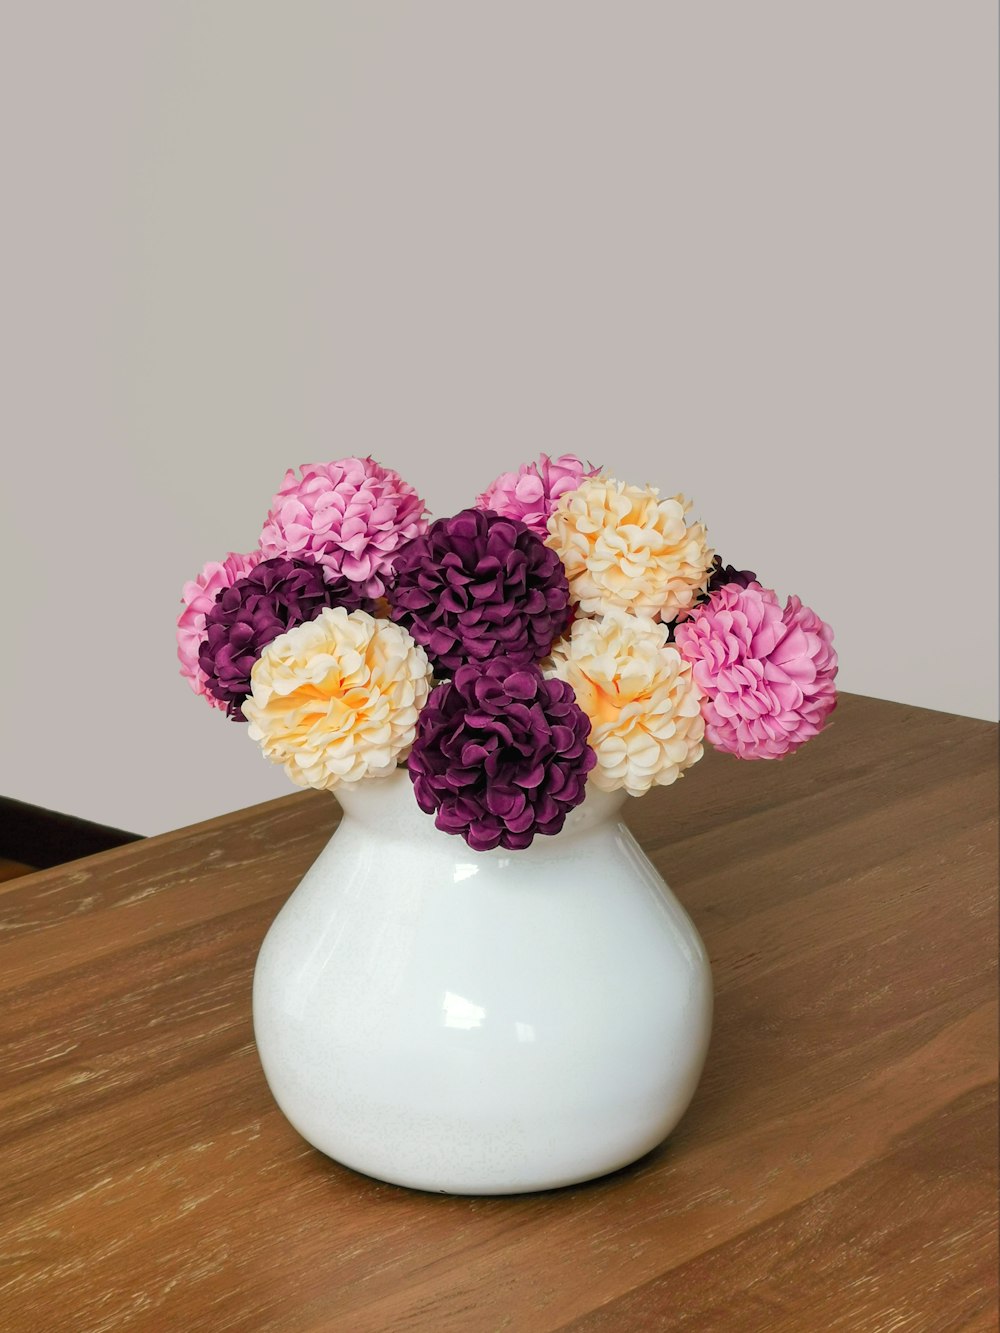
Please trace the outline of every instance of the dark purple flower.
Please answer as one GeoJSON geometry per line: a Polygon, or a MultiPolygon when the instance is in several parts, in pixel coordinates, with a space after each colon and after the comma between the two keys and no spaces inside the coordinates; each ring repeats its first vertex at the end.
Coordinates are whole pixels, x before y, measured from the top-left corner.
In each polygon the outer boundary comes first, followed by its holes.
{"type": "Polygon", "coordinates": [[[266,645],[295,625],[314,619],[323,607],[343,606],[350,610],[371,608],[371,602],[362,596],[357,586],[342,578],[327,580],[319,564],[277,557],[260,562],[249,573],[221,591],[205,616],[206,635],[199,648],[199,665],[205,674],[205,690],[226,706],[227,715],[234,720],[244,721],[241,705],[250,692],[250,672],[266,645]]]}
{"type": "Polygon", "coordinates": [[[544,678],[538,668],[502,658],[485,664],[460,666],[451,681],[436,686],[418,717],[415,741],[407,763],[418,804],[426,813],[436,813],[436,827],[461,836],[477,852],[499,846],[518,850],[529,846],[535,835],[559,833],[568,812],[584,800],[587,774],[596,764],[596,754],[587,742],[592,723],[576,702],[574,691],[566,681],[544,678]]]}
{"type": "Polygon", "coordinates": [[[742,588],[746,588],[750,583],[757,582],[757,574],[748,570],[738,570],[730,565],[723,565],[720,557],[715,554],[710,572],[710,576],[705,593],[706,599],[720,587],[730,584],[735,584],[742,588]]]}
{"type": "Polygon", "coordinates": [[[569,613],[569,590],[564,568],[557,554],[521,521],[470,508],[452,517],[436,520],[426,533],[407,542],[395,559],[390,594],[392,618],[404,625],[426,652],[440,674],[450,674],[466,663],[482,663],[501,656],[526,665],[544,658],[565,626],[569,613]]]}
{"type": "Polygon", "coordinates": [[[690,607],[684,609],[668,627],[668,642],[675,643],[675,632],[678,626],[688,620],[697,609],[707,603],[712,594],[722,587],[732,583],[743,589],[757,581],[757,574],[748,570],[738,570],[730,565],[723,565],[720,557],[716,553],[711,566],[709,579],[705,589],[690,607]]]}

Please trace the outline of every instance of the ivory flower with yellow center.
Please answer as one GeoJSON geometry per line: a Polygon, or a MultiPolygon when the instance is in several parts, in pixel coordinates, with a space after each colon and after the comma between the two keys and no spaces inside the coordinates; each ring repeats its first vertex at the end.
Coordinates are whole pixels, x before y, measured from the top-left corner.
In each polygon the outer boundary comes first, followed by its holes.
{"type": "Polygon", "coordinates": [[[661,499],[657,488],[635,487],[606,476],[585,478],[577,488],[563,494],[549,519],[547,544],[557,551],[566,569],[571,596],[585,614],[594,615],[616,606],[637,615],[670,621],[695,601],[708,582],[714,553],[707,544],[707,533],[701,522],[687,523],[690,504],[682,495],[661,499]]]}
{"type": "Polygon", "coordinates": [[[330,790],[340,783],[388,775],[408,753],[413,743],[417,717],[430,692],[432,671],[426,654],[403,627],[360,611],[339,608],[324,608],[315,619],[299,625],[274,639],[263,651],[251,671],[251,696],[242,704],[251,735],[269,759],[282,765],[291,780],[301,786],[330,790]]]}
{"type": "Polygon", "coordinates": [[[666,626],[616,609],[597,619],[577,619],[568,634],[557,642],[543,668],[545,674],[567,681],[574,689],[578,704],[593,722],[589,741],[599,760],[589,780],[603,791],[623,790],[638,797],[655,785],[669,785],[703,755],[704,724],[701,713],[701,696],[690,667],[673,646],[667,644],[666,626]]]}

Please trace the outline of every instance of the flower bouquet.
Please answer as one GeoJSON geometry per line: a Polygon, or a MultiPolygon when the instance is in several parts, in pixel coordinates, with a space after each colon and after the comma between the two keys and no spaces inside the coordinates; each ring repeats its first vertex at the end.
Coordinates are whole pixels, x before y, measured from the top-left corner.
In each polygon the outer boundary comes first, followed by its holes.
{"type": "Polygon", "coordinates": [[[685,498],[623,483],[569,455],[544,457],[498,479],[461,513],[429,522],[423,501],[397,473],[359,457],[290,471],[270,506],[256,551],[208,565],[185,589],[177,636],[182,669],[194,691],[236,721],[298,785],[335,791],[344,813],[332,839],[274,919],[258,954],[253,993],[254,1036],[266,1079],[283,1113],[308,1141],[342,1163],[396,1184],[456,1193],[511,1193],[563,1185],[615,1170],[655,1147],[682,1115],[697,1084],[711,1033],[712,987],[708,957],[694,925],[617,815],[624,799],[676,781],[702,756],[704,741],[742,759],[780,759],[818,732],[834,706],[836,661],[830,628],[793,596],[784,605],[749,572],[722,564],[685,498]]]}
{"type": "Polygon", "coordinates": [[[397,473],[365,457],[290,469],[267,514],[256,550],[208,564],[184,590],[177,634],[181,670],[193,690],[233,720],[248,723],[249,736],[300,786],[334,790],[407,767],[415,800],[441,830],[464,839],[474,851],[527,848],[538,835],[553,835],[592,789],[638,796],[680,778],[703,754],[703,742],[743,760],[782,758],[819,732],[835,705],[837,661],[830,627],[792,595],[785,604],[752,573],[722,563],[686,498],[623,482],[567,453],[502,474],[465,511],[430,522],[423,500],[397,473]]]}

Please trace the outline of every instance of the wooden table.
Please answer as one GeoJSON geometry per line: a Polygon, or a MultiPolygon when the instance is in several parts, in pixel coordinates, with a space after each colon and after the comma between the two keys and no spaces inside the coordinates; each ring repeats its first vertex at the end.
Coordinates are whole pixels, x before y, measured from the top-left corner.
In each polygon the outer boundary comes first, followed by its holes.
{"type": "Polygon", "coordinates": [[[320,849],[338,817],[333,799],[305,793],[0,885],[0,1329],[80,1333],[101,1330],[574,1330],[861,1330],[874,1333],[996,1328],[996,726],[860,697],[846,697],[826,734],[784,764],[744,764],[712,754],[678,786],[633,803],[628,820],[701,929],[716,971],[717,1022],[704,1079],[690,1111],[667,1143],[632,1167],[586,1186],[526,1197],[469,1199],[424,1195],[364,1178],[309,1149],[275,1109],[255,1058],[249,993],[256,950],[278,907],[320,849]]]}

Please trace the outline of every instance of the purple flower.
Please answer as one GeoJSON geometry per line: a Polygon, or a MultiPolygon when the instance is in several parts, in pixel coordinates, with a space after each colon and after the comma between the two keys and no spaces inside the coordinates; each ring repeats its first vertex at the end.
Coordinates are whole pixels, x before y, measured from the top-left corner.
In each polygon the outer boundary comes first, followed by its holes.
{"type": "Polygon", "coordinates": [[[557,554],[519,520],[471,508],[433,523],[425,534],[408,541],[394,561],[390,598],[392,618],[405,626],[430,657],[439,674],[450,674],[466,663],[482,663],[501,656],[524,665],[545,657],[568,620],[569,590],[564,568],[557,554]]]}
{"type": "Polygon", "coordinates": [[[676,643],[676,630],[681,624],[690,620],[694,613],[706,605],[713,594],[723,587],[731,585],[744,589],[753,584],[757,584],[757,574],[748,570],[739,570],[730,565],[723,565],[720,557],[716,553],[712,562],[709,579],[704,590],[691,606],[678,613],[675,621],[670,624],[668,631],[668,642],[676,643]]]}
{"type": "Polygon", "coordinates": [[[507,659],[497,659],[487,664],[461,666],[450,681],[436,686],[419,716],[408,768],[420,809],[435,814],[438,829],[461,836],[477,852],[499,846],[516,850],[529,846],[536,834],[553,835],[561,830],[567,813],[585,799],[587,773],[596,765],[596,754],[588,743],[591,722],[576,702],[573,688],[565,681],[544,678],[538,668],[507,659]]]}
{"type": "Polygon", "coordinates": [[[345,606],[348,611],[371,608],[371,604],[354,584],[344,578],[325,580],[322,567],[312,562],[276,557],[257,564],[249,573],[221,591],[205,617],[206,634],[199,649],[199,665],[205,675],[205,690],[224,706],[231,720],[244,721],[241,706],[250,693],[250,676],[253,665],[267,645],[290,628],[315,618],[323,607],[345,606]]]}
{"type": "Polygon", "coordinates": [[[748,570],[738,570],[730,565],[723,565],[720,557],[715,555],[710,572],[710,577],[702,600],[706,600],[720,587],[731,584],[744,588],[757,581],[757,574],[748,570]]]}

